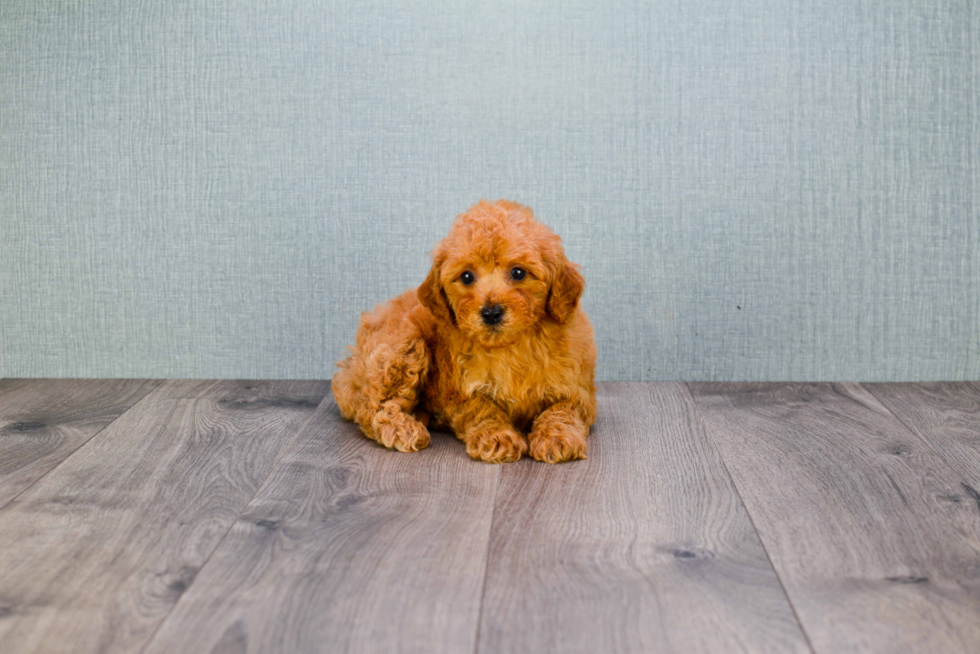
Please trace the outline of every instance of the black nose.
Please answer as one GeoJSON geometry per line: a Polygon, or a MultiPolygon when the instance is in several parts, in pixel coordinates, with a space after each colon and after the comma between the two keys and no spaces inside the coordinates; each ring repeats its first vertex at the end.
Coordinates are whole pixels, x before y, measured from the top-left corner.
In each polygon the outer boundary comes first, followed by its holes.
{"type": "Polygon", "coordinates": [[[503,307],[498,304],[484,306],[481,311],[481,316],[484,323],[489,326],[494,326],[501,322],[504,312],[503,307]]]}

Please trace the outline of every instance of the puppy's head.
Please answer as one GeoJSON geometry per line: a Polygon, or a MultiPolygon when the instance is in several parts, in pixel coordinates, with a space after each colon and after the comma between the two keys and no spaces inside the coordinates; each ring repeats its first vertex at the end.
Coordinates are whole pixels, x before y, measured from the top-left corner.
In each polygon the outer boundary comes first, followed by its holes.
{"type": "Polygon", "coordinates": [[[497,347],[512,344],[523,333],[545,319],[563,323],[573,315],[584,288],[584,280],[576,265],[567,260],[559,237],[544,225],[536,221],[530,208],[501,199],[493,203],[482,201],[457,218],[448,236],[436,247],[432,270],[418,290],[419,299],[440,320],[454,326],[485,347],[497,347]]]}

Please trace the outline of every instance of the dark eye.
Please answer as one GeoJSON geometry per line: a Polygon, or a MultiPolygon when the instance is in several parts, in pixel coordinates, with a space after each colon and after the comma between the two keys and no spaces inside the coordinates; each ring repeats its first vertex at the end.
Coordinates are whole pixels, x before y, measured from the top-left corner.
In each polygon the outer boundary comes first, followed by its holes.
{"type": "Polygon", "coordinates": [[[464,271],[461,275],[459,279],[465,285],[470,285],[475,281],[475,277],[473,273],[469,271],[464,271]]]}
{"type": "Polygon", "coordinates": [[[525,279],[527,273],[524,269],[519,267],[515,267],[510,271],[510,275],[513,280],[518,281],[525,279]]]}

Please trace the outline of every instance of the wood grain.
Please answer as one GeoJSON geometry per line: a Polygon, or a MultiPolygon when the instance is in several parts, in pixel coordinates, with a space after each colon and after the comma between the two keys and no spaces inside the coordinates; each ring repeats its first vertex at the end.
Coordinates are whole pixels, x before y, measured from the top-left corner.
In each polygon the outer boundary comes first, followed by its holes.
{"type": "Polygon", "coordinates": [[[192,581],[224,535],[329,389],[326,382],[167,382],[81,447],[73,456],[0,510],[0,652],[131,652],[140,650],[192,581]]]}
{"type": "Polygon", "coordinates": [[[461,443],[449,435],[434,433],[430,447],[418,453],[389,452],[362,436],[353,424],[342,421],[334,403],[322,405],[295,444],[280,463],[153,640],[147,652],[473,652],[495,489],[500,467],[470,461],[461,443]]]}
{"type": "Polygon", "coordinates": [[[6,379],[0,381],[0,508],[40,478],[162,382],[155,380],[6,379]]]}
{"type": "Polygon", "coordinates": [[[962,495],[961,477],[858,384],[690,384],[710,431],[793,603],[802,624],[817,652],[977,652],[980,642],[980,515],[975,505],[950,500],[962,495]]]}
{"type": "Polygon", "coordinates": [[[598,420],[592,430],[588,460],[553,467],[528,460],[504,467],[497,496],[479,641],[479,652],[680,652],[809,652],[808,646],[756,534],[718,456],[710,444],[693,400],[682,384],[600,384],[598,420]]]}
{"type": "Polygon", "coordinates": [[[951,383],[883,384],[864,384],[892,413],[915,433],[961,476],[961,492],[948,500],[975,504],[980,512],[980,383],[972,382],[951,383]]]}

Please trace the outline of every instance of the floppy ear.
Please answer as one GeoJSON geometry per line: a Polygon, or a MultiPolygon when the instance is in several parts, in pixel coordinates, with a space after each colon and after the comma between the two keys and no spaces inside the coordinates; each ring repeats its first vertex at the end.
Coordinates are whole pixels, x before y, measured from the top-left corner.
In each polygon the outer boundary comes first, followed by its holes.
{"type": "Polygon", "coordinates": [[[553,277],[547,303],[548,312],[560,323],[564,323],[571,317],[584,290],[585,281],[578,269],[578,265],[567,261],[562,255],[558,267],[553,277]]]}
{"type": "Polygon", "coordinates": [[[447,298],[440,281],[441,262],[437,260],[433,265],[427,277],[417,289],[417,294],[421,304],[430,310],[438,320],[451,324],[456,322],[447,298]]]}

